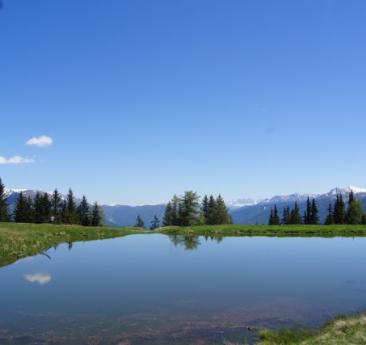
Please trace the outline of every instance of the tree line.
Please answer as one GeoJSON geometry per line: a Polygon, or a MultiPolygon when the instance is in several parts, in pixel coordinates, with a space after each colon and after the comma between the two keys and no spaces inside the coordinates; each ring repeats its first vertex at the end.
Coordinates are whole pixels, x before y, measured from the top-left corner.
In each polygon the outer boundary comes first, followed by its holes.
{"type": "Polygon", "coordinates": [[[34,198],[27,196],[22,192],[20,192],[17,200],[13,214],[9,214],[8,207],[7,198],[5,194],[5,187],[0,177],[0,221],[13,221],[19,223],[44,223],[67,224],[76,224],[86,226],[98,226],[102,225],[103,218],[101,209],[96,201],[91,207],[84,195],[78,205],[75,199],[73,193],[70,188],[65,200],[56,188],[51,196],[47,193],[37,192],[34,198]]]}
{"type": "Polygon", "coordinates": [[[212,195],[209,196],[205,195],[200,204],[200,197],[194,191],[188,191],[179,197],[175,195],[167,204],[165,210],[163,221],[163,226],[182,226],[205,225],[228,224],[232,223],[228,210],[222,197],[219,194],[216,198],[212,195]]]}
{"type": "MultiPolygon", "coordinates": [[[[348,207],[344,201],[341,193],[337,194],[335,202],[329,204],[327,216],[324,223],[325,225],[338,224],[366,224],[366,215],[364,212],[362,202],[355,197],[354,192],[350,191],[348,199],[348,207]]],[[[270,225],[291,224],[320,224],[318,206],[316,200],[308,198],[306,208],[303,215],[301,217],[300,209],[296,201],[293,208],[287,207],[283,209],[282,215],[280,215],[277,205],[271,208],[268,224],[270,225]]]]}

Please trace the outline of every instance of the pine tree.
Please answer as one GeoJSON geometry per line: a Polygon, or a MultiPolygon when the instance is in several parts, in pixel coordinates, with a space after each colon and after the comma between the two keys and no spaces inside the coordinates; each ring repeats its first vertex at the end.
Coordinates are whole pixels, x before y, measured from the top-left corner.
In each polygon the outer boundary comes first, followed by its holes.
{"type": "Polygon", "coordinates": [[[152,221],[151,222],[150,230],[154,230],[158,228],[159,228],[160,224],[160,221],[158,217],[156,216],[158,215],[154,215],[154,217],[152,221]]]}
{"type": "Polygon", "coordinates": [[[45,223],[50,221],[51,219],[51,204],[48,193],[44,193],[41,198],[41,209],[42,223],[45,223]]]}
{"type": "Polygon", "coordinates": [[[102,218],[103,218],[101,210],[97,202],[95,202],[92,208],[91,214],[90,225],[93,226],[101,226],[102,224],[102,218]]]}
{"type": "Polygon", "coordinates": [[[229,215],[228,210],[224,201],[221,195],[219,195],[216,200],[216,209],[215,224],[230,224],[230,219],[229,215]]]}
{"type": "Polygon", "coordinates": [[[8,222],[10,219],[8,208],[7,198],[5,192],[5,187],[3,183],[2,184],[2,180],[0,177],[0,222],[8,222]]]}
{"type": "Polygon", "coordinates": [[[300,210],[297,202],[295,202],[294,208],[291,212],[290,219],[290,223],[293,224],[300,224],[302,223],[301,219],[300,210]]]}
{"type": "Polygon", "coordinates": [[[14,215],[14,221],[18,223],[24,223],[28,222],[27,207],[27,199],[23,193],[21,192],[20,191],[15,208],[14,215]]]}
{"type": "Polygon", "coordinates": [[[361,202],[355,198],[353,192],[351,192],[349,196],[349,206],[348,206],[346,219],[348,224],[358,224],[362,223],[364,213],[363,208],[363,206],[361,202]]]}
{"type": "Polygon", "coordinates": [[[325,225],[329,225],[334,224],[334,215],[332,205],[330,202],[328,209],[328,213],[325,221],[325,225]]]}
{"type": "Polygon", "coordinates": [[[42,207],[42,197],[40,193],[38,192],[37,192],[34,199],[34,222],[37,223],[41,223],[43,222],[42,207]]]}
{"type": "Polygon", "coordinates": [[[144,222],[140,215],[138,215],[136,219],[136,222],[135,227],[140,228],[144,228],[144,222]]]}
{"type": "Polygon", "coordinates": [[[178,214],[179,218],[179,222],[181,226],[190,226],[195,225],[199,223],[199,198],[197,194],[195,192],[191,191],[186,191],[184,195],[181,200],[181,202],[179,206],[178,214]]]}
{"type": "Polygon", "coordinates": [[[204,221],[204,223],[208,224],[207,223],[207,221],[209,214],[209,200],[207,196],[208,195],[205,195],[202,201],[202,205],[201,210],[204,221]]]}
{"type": "Polygon", "coordinates": [[[271,208],[269,218],[268,224],[270,225],[274,225],[274,210],[275,209],[271,208]]]}
{"type": "Polygon", "coordinates": [[[286,225],[290,223],[290,208],[288,206],[283,209],[283,211],[282,224],[286,225]]]}
{"type": "Polygon", "coordinates": [[[317,204],[315,199],[313,198],[311,203],[311,207],[310,222],[309,224],[315,224],[313,225],[319,224],[319,213],[317,204]]]}
{"type": "Polygon", "coordinates": [[[208,202],[207,209],[206,224],[209,225],[213,225],[217,223],[217,203],[213,195],[210,195],[208,202]]]}
{"type": "Polygon", "coordinates": [[[173,225],[173,218],[174,220],[173,212],[173,208],[171,202],[168,202],[165,208],[165,211],[163,221],[163,225],[165,226],[169,226],[173,225]]]}
{"type": "Polygon", "coordinates": [[[345,205],[344,203],[342,194],[337,194],[336,200],[334,208],[334,215],[333,213],[334,223],[337,224],[344,224],[346,216],[345,215],[345,205]]]}
{"type": "Polygon", "coordinates": [[[312,212],[312,207],[310,199],[310,197],[307,198],[306,210],[304,214],[304,224],[311,224],[312,212]]]}
{"type": "Polygon", "coordinates": [[[277,205],[274,206],[273,217],[273,225],[280,225],[280,220],[278,212],[277,205]]]}
{"type": "Polygon", "coordinates": [[[52,195],[51,201],[52,209],[51,214],[53,223],[60,223],[61,221],[61,216],[62,200],[61,196],[57,189],[55,189],[52,195]]]}
{"type": "Polygon", "coordinates": [[[68,224],[76,224],[78,219],[76,205],[73,193],[71,189],[69,189],[66,200],[66,205],[65,222],[68,224]]]}
{"type": "Polygon", "coordinates": [[[176,195],[174,195],[171,202],[172,206],[172,225],[177,226],[181,225],[180,224],[179,213],[179,209],[181,201],[181,199],[176,195]]]}
{"type": "Polygon", "coordinates": [[[77,210],[79,221],[79,223],[83,226],[89,226],[90,224],[90,223],[89,205],[85,196],[86,195],[84,195],[78,207],[77,206],[77,210]]]}
{"type": "Polygon", "coordinates": [[[365,225],[366,225],[366,214],[363,214],[362,219],[362,224],[365,225]]]}

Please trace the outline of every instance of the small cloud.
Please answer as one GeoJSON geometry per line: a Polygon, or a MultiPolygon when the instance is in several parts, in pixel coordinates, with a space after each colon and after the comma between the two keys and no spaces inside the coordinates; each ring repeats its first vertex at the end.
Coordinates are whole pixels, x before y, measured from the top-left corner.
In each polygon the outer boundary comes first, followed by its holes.
{"type": "Polygon", "coordinates": [[[0,165],[17,164],[21,164],[34,163],[34,159],[24,157],[16,155],[17,156],[15,156],[8,158],[1,156],[0,157],[0,165]]]}
{"type": "Polygon", "coordinates": [[[47,273],[38,273],[34,274],[28,274],[24,275],[24,279],[31,283],[37,283],[40,285],[44,285],[49,283],[52,279],[51,275],[47,273]]]}
{"type": "Polygon", "coordinates": [[[36,146],[42,148],[50,146],[53,144],[53,140],[51,137],[44,135],[38,137],[34,137],[30,139],[26,142],[26,145],[31,146],[36,146]]]}

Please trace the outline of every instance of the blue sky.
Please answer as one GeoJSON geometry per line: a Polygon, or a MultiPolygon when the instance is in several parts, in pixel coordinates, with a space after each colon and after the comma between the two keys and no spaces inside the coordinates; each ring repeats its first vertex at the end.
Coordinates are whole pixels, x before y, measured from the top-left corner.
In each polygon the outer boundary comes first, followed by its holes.
{"type": "Polygon", "coordinates": [[[245,197],[259,198],[294,192],[324,192],[333,187],[351,184],[366,186],[365,134],[366,130],[366,20],[366,2],[362,0],[278,0],[220,0],[126,0],[88,1],[84,0],[48,1],[3,0],[4,5],[0,15],[0,164],[0,174],[7,186],[52,190],[56,185],[63,193],[70,185],[77,195],[84,193],[91,199],[106,203],[153,203],[165,201],[173,194],[192,189],[200,193],[222,193],[227,200],[245,197]],[[31,138],[46,135],[53,139],[53,144],[45,147],[24,144],[31,138]],[[16,155],[33,161],[22,164],[6,164],[16,155]]]}

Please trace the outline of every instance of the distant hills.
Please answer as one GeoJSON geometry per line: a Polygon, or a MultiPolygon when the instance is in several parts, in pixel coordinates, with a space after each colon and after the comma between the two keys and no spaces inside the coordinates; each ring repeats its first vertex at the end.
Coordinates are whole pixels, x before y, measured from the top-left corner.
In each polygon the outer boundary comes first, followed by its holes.
{"type": "MultiPolygon", "coordinates": [[[[276,204],[282,215],[282,209],[288,206],[293,206],[294,202],[298,202],[301,212],[304,212],[306,205],[306,201],[308,197],[315,198],[318,204],[320,220],[323,222],[326,216],[329,203],[333,203],[336,197],[337,193],[341,193],[345,198],[346,202],[348,195],[352,190],[363,203],[366,209],[366,189],[352,186],[344,188],[335,188],[324,194],[294,194],[279,196],[275,196],[269,199],[257,201],[252,199],[244,198],[238,200],[227,204],[235,224],[267,224],[271,208],[276,204]]],[[[140,206],[122,205],[102,205],[106,224],[120,226],[130,226],[135,224],[137,215],[141,216],[145,223],[145,226],[149,226],[151,221],[156,214],[159,219],[162,219],[165,208],[164,204],[156,205],[144,205],[140,206]]],[[[23,190],[15,189],[7,189],[8,201],[12,210],[21,191],[28,196],[34,197],[37,191],[24,189],[23,190]]]]}

